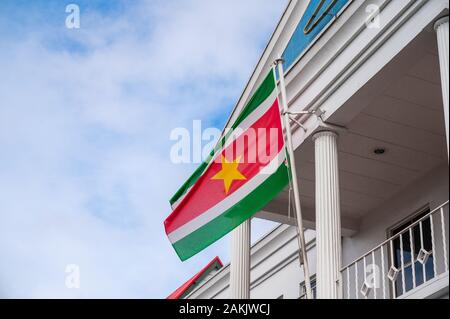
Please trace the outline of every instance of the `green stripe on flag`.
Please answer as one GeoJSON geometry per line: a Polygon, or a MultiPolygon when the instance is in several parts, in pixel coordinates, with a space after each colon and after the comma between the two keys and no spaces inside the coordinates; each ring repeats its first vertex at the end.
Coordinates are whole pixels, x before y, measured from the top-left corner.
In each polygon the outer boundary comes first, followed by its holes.
{"type": "Polygon", "coordinates": [[[273,72],[269,72],[264,80],[247,104],[243,109],[236,120],[232,126],[233,130],[235,128],[249,115],[261,104],[268,98],[275,88],[275,81],[274,77],[273,72]]]}
{"type": "Polygon", "coordinates": [[[173,246],[181,260],[184,261],[202,250],[222,237],[259,211],[282,190],[288,185],[288,177],[287,168],[283,162],[275,172],[249,194],[235,205],[213,220],[173,244],[173,246]]]}

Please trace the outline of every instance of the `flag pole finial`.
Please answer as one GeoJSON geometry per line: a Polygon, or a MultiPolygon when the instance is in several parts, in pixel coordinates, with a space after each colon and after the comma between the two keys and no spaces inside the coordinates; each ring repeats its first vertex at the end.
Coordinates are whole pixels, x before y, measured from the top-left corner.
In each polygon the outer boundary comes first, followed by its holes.
{"type": "Polygon", "coordinates": [[[281,64],[285,62],[285,60],[280,56],[274,60],[273,64],[276,66],[279,64],[281,64]]]}

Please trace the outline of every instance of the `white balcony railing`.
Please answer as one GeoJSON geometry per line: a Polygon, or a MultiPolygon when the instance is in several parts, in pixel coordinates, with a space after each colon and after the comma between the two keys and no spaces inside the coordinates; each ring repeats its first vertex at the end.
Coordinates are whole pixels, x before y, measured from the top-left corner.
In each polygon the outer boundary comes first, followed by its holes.
{"type": "Polygon", "coordinates": [[[348,299],[383,299],[404,297],[442,277],[448,275],[449,268],[448,263],[448,212],[448,201],[416,220],[411,221],[410,225],[398,230],[393,236],[341,269],[341,276],[340,280],[343,298],[348,299]]]}

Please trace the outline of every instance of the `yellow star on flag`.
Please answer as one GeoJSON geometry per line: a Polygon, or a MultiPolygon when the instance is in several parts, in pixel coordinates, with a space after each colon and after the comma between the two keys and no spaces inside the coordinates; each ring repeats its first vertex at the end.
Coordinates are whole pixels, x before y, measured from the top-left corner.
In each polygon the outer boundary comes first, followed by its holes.
{"type": "Polygon", "coordinates": [[[228,161],[222,154],[222,159],[221,163],[223,168],[215,175],[210,179],[215,180],[223,180],[225,189],[225,193],[228,194],[230,187],[234,180],[246,180],[247,178],[237,169],[241,159],[241,156],[237,157],[234,161],[228,161]]]}

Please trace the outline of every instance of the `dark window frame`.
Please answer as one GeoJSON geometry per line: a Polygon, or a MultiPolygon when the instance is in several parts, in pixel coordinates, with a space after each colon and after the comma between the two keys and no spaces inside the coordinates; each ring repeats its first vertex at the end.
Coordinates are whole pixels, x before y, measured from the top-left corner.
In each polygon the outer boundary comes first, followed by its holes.
{"type": "MultiPolygon", "coordinates": [[[[317,294],[316,277],[314,274],[310,279],[312,293],[313,295],[313,299],[315,299],[317,298],[317,294]]],[[[299,285],[300,295],[298,299],[306,299],[306,292],[305,281],[301,281],[299,285]]]]}

